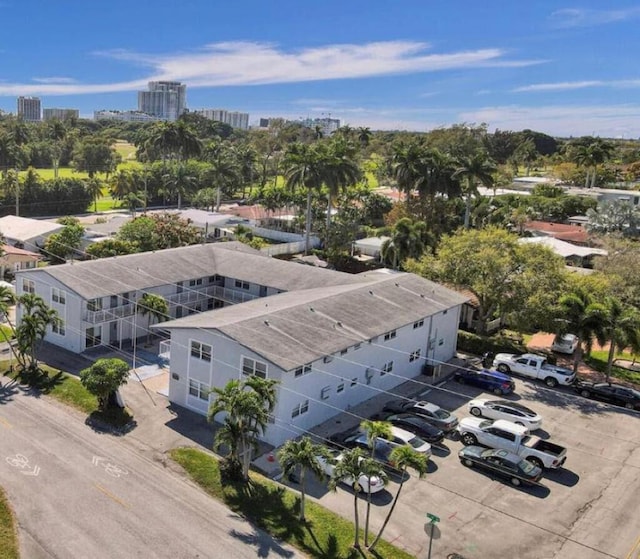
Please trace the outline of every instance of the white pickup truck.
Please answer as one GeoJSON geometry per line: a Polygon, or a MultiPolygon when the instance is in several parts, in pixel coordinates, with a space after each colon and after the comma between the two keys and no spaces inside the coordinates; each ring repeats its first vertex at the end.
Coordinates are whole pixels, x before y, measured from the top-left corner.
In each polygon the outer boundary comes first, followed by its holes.
{"type": "Polygon", "coordinates": [[[527,428],[505,420],[492,420],[472,417],[468,417],[461,420],[457,428],[463,443],[468,446],[479,444],[490,448],[503,449],[513,453],[541,468],[559,468],[564,464],[567,452],[565,448],[535,436],[530,435],[527,428]]]}
{"type": "Polygon", "coordinates": [[[571,385],[575,379],[575,375],[572,370],[565,368],[549,364],[546,358],[542,356],[533,354],[514,354],[500,353],[495,356],[493,363],[494,368],[503,373],[512,373],[533,379],[538,379],[544,381],[547,386],[554,387],[558,385],[571,385]]]}

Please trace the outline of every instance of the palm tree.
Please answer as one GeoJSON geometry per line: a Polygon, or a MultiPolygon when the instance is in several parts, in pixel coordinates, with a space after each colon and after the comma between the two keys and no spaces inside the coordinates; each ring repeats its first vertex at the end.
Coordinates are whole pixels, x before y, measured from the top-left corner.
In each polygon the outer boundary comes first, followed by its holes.
{"type": "MultiPolygon", "coordinates": [[[[255,150],[248,144],[241,144],[234,149],[240,178],[242,179],[242,198],[246,199],[246,190],[247,184],[251,188],[255,176],[257,155],[255,150]]],[[[250,189],[249,195],[251,195],[251,191],[250,189]]]]}
{"type": "Polygon", "coordinates": [[[197,188],[198,182],[198,178],[182,163],[170,168],[168,173],[163,174],[163,181],[165,186],[169,192],[174,193],[177,197],[177,207],[179,211],[181,208],[182,197],[191,193],[197,188]]]}
{"type": "Polygon", "coordinates": [[[420,479],[427,473],[428,462],[426,457],[409,446],[405,445],[394,448],[390,455],[390,460],[400,472],[400,483],[392,504],[389,510],[381,528],[375,539],[369,548],[370,552],[374,549],[380,540],[385,529],[395,508],[404,484],[408,476],[407,470],[410,468],[417,472],[420,479]]]}
{"type": "Polygon", "coordinates": [[[96,177],[92,177],[85,182],[87,190],[91,195],[94,201],[94,213],[97,213],[97,203],[98,199],[102,194],[102,181],[96,177]]]}
{"type": "Polygon", "coordinates": [[[361,463],[365,457],[364,452],[360,449],[350,449],[342,452],[342,459],[337,463],[328,487],[335,492],[338,484],[347,480],[351,480],[354,497],[354,522],[355,530],[354,543],[353,547],[360,550],[359,528],[359,521],[358,498],[359,494],[362,489],[358,481],[362,471],[361,463]]]}
{"type": "Polygon", "coordinates": [[[464,225],[465,229],[469,229],[470,225],[471,203],[471,197],[479,197],[478,186],[480,184],[486,187],[492,187],[494,180],[493,175],[496,171],[496,167],[485,151],[478,150],[471,156],[463,156],[458,159],[458,166],[453,174],[453,178],[466,179],[466,187],[464,188],[465,202],[466,202],[465,209],[464,225]]]}
{"type": "Polygon", "coordinates": [[[30,293],[25,293],[18,298],[18,304],[22,309],[20,324],[16,329],[16,336],[18,351],[27,370],[34,371],[37,367],[37,360],[36,356],[37,352],[38,342],[42,340],[46,334],[47,328],[56,325],[61,325],[62,322],[58,314],[54,309],[50,308],[40,296],[30,293]]]}
{"type": "Polygon", "coordinates": [[[47,134],[49,139],[53,142],[52,151],[52,161],[54,172],[54,178],[58,178],[59,165],[62,152],[62,146],[67,136],[67,129],[65,123],[56,118],[47,123],[47,134]]]}
{"type": "Polygon", "coordinates": [[[384,241],[381,247],[381,256],[384,263],[395,269],[400,269],[407,258],[419,258],[423,254],[425,246],[425,238],[427,234],[426,223],[419,221],[413,221],[407,217],[399,220],[394,227],[391,238],[384,241]]]}
{"type": "Polygon", "coordinates": [[[165,122],[154,123],[149,129],[146,140],[144,144],[144,149],[150,150],[161,154],[163,164],[169,159],[176,157],[182,148],[183,140],[175,123],[165,122]]]}
{"type": "Polygon", "coordinates": [[[140,312],[143,317],[148,316],[149,318],[149,327],[147,330],[147,344],[150,344],[151,334],[151,324],[153,319],[156,322],[160,322],[169,318],[169,307],[165,298],[159,295],[147,292],[143,294],[141,298],[137,301],[136,310],[140,312]]]}
{"type": "Polygon", "coordinates": [[[135,191],[136,189],[132,174],[125,170],[120,170],[112,175],[109,180],[110,192],[114,199],[123,200],[127,197],[128,194],[135,191]]]}
{"type": "Polygon", "coordinates": [[[175,124],[175,133],[179,159],[184,162],[193,157],[198,157],[202,152],[203,147],[202,144],[193,128],[188,124],[182,120],[178,120],[175,124]]]}
{"type": "Polygon", "coordinates": [[[286,184],[291,190],[306,189],[307,198],[306,202],[305,247],[305,254],[308,254],[310,247],[310,235],[312,224],[311,206],[313,190],[319,190],[323,183],[323,169],[321,161],[316,150],[307,144],[295,143],[289,146],[285,159],[286,171],[285,169],[286,184]]]}
{"type": "MultiPolygon", "coordinates": [[[[13,290],[6,286],[0,286],[0,314],[11,329],[14,339],[16,336],[16,330],[14,324],[9,319],[9,308],[16,304],[17,298],[13,290]]],[[[11,342],[8,339],[10,349],[18,364],[24,368],[24,363],[19,353],[11,342]]]]}
{"type": "MultiPolygon", "coordinates": [[[[374,462],[375,455],[375,451],[379,438],[391,439],[392,431],[392,427],[390,423],[385,421],[379,421],[365,420],[361,422],[360,427],[366,434],[368,444],[371,450],[370,459],[374,462]]],[[[367,494],[367,502],[364,537],[365,546],[368,546],[369,525],[371,502],[371,493],[370,490],[367,494]]],[[[372,476],[368,476],[369,485],[372,476]]]]}
{"type": "Polygon", "coordinates": [[[240,175],[240,170],[237,161],[228,147],[224,142],[211,141],[206,147],[204,152],[204,156],[209,165],[204,172],[204,180],[210,183],[216,190],[215,211],[219,211],[221,202],[221,194],[223,186],[238,180],[240,175]]]}
{"type": "Polygon", "coordinates": [[[610,344],[606,369],[606,381],[609,382],[616,350],[630,347],[633,353],[640,352],[640,312],[634,307],[625,305],[616,298],[608,297],[600,312],[604,323],[602,332],[599,341],[603,345],[607,340],[610,344]]]}
{"type": "Polygon", "coordinates": [[[391,159],[391,164],[392,174],[396,181],[399,191],[405,193],[407,201],[409,201],[416,186],[423,173],[425,150],[422,143],[414,140],[408,144],[401,142],[393,146],[393,151],[391,159]]]}
{"type": "Polygon", "coordinates": [[[330,455],[327,449],[324,445],[314,444],[310,438],[306,436],[299,440],[287,440],[278,452],[278,459],[283,470],[284,475],[288,476],[298,469],[300,470],[299,482],[300,488],[300,509],[299,520],[305,522],[305,482],[306,472],[309,471],[322,479],[325,475],[324,470],[319,458],[330,460],[330,455]]]}
{"type": "Polygon", "coordinates": [[[561,296],[558,302],[561,317],[558,321],[559,329],[558,335],[570,332],[577,336],[578,342],[573,358],[573,371],[576,375],[583,353],[583,347],[590,352],[594,339],[602,339],[604,330],[604,308],[595,302],[592,296],[585,289],[577,288],[571,292],[561,296]]]}
{"type": "Polygon", "coordinates": [[[370,128],[366,127],[359,127],[358,130],[358,140],[362,147],[367,147],[370,142],[372,134],[370,128]]]}

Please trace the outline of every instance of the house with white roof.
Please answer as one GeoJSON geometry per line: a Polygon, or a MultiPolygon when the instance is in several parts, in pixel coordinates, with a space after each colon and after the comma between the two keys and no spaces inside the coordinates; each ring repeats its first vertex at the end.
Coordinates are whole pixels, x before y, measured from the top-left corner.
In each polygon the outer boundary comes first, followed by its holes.
{"type": "Polygon", "coordinates": [[[4,237],[7,243],[13,246],[33,251],[43,247],[48,236],[61,230],[64,226],[61,224],[50,221],[28,218],[12,215],[8,215],[0,218],[0,232],[4,237]]]}

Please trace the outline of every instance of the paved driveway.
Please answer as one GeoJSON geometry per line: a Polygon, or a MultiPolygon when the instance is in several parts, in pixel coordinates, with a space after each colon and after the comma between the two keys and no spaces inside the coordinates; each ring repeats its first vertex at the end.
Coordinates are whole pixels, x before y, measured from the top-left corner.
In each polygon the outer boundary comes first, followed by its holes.
{"type": "MultiPolygon", "coordinates": [[[[428,540],[424,530],[425,513],[430,512],[440,517],[432,557],[441,559],[456,551],[466,559],[504,558],[533,559],[600,559],[604,558],[637,559],[640,554],[640,415],[583,399],[568,389],[551,390],[539,384],[517,380],[517,393],[511,397],[539,411],[544,417],[544,431],[536,433],[568,448],[568,458],[564,469],[550,472],[545,476],[543,488],[515,488],[478,471],[467,469],[458,462],[457,451],[463,446],[457,441],[447,441],[448,451],[436,451],[430,465],[430,472],[423,481],[414,477],[407,481],[392,520],[384,536],[419,557],[425,557],[428,540]]],[[[481,394],[480,390],[450,382],[427,394],[427,399],[457,412],[459,417],[467,416],[466,401],[481,394]]],[[[320,484],[315,491],[321,502],[351,518],[353,513],[352,495],[347,489],[329,494],[320,484]]],[[[379,527],[392,497],[390,493],[384,492],[375,497],[373,525],[379,527]]],[[[394,494],[398,484],[391,482],[388,490],[394,494]]]]}

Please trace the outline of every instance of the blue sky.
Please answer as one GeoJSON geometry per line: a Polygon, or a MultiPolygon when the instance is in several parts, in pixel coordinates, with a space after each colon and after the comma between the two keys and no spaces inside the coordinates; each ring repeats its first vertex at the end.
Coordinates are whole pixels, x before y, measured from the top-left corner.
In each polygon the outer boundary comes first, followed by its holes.
{"type": "Polygon", "coordinates": [[[289,118],[328,116],[341,119],[344,124],[382,129],[427,130],[456,123],[487,123],[490,130],[529,128],[560,136],[594,135],[633,138],[640,136],[640,74],[637,63],[640,52],[640,5],[632,2],[559,1],[383,0],[232,0],[111,0],[107,3],[83,0],[0,0],[0,110],[15,112],[17,95],[39,95],[43,107],[78,108],[83,116],[91,117],[94,109],[136,109],[138,91],[151,79],[171,79],[186,82],[188,108],[220,108],[249,112],[252,123],[261,117],[278,116],[289,118]]]}

